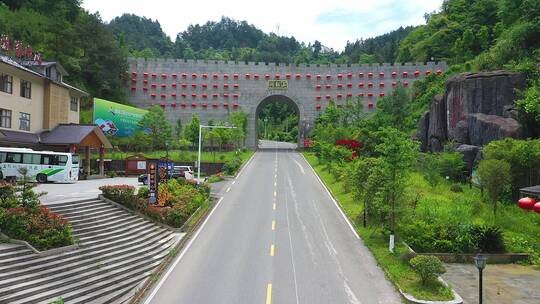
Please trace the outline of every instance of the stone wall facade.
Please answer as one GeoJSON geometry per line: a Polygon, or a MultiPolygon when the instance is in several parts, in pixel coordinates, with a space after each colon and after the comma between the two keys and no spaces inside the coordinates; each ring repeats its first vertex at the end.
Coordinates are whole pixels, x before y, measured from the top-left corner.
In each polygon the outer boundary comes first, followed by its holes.
{"type": "Polygon", "coordinates": [[[286,64],[245,62],[237,63],[233,62],[172,59],[153,59],[129,58],[129,79],[126,88],[130,102],[139,107],[146,108],[157,104],[164,108],[168,119],[174,124],[179,118],[185,126],[194,114],[200,115],[202,124],[212,120],[226,121],[230,113],[241,110],[248,114],[248,132],[247,145],[251,148],[256,147],[256,116],[259,105],[268,99],[291,101],[297,106],[299,114],[299,145],[304,140],[319,114],[324,110],[330,100],[334,100],[339,107],[349,98],[361,98],[366,110],[371,111],[376,108],[377,100],[391,91],[398,82],[411,86],[414,81],[420,80],[430,74],[439,74],[447,71],[447,65],[443,62],[393,64],[355,65],[326,65],[286,64]],[[269,80],[284,80],[288,85],[286,89],[273,89],[269,87],[269,80]]]}

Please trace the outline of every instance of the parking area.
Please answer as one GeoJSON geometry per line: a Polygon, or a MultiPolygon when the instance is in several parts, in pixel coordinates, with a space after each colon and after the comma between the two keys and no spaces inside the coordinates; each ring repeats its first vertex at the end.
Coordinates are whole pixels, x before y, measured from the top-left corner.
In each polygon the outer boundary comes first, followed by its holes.
{"type": "Polygon", "coordinates": [[[139,184],[136,177],[119,177],[117,178],[111,178],[87,180],[82,180],[75,183],[68,184],[62,183],[56,183],[40,184],[34,189],[38,192],[46,192],[48,193],[40,198],[40,199],[43,204],[47,204],[66,200],[83,199],[97,197],[101,192],[98,187],[105,185],[119,185],[124,184],[131,185],[136,187],[143,184],[139,184]]]}

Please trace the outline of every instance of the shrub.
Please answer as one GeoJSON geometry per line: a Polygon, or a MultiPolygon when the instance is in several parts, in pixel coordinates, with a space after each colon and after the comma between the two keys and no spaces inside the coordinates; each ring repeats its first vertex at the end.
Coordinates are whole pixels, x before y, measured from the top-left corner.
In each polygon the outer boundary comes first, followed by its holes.
{"type": "Polygon", "coordinates": [[[465,164],[462,154],[458,152],[445,152],[436,154],[436,164],[437,170],[441,176],[445,178],[447,177],[453,181],[460,181],[464,180],[465,174],[465,164]]]}
{"type": "Polygon", "coordinates": [[[459,193],[463,192],[463,189],[461,185],[459,184],[452,184],[450,188],[450,191],[454,192],[459,193]]]}
{"type": "Polygon", "coordinates": [[[108,173],[107,171],[107,175],[109,178],[113,178],[117,176],[117,172],[113,171],[109,171],[108,173]]]}
{"type": "Polygon", "coordinates": [[[131,205],[134,197],[135,187],[128,185],[108,185],[99,187],[105,197],[111,200],[124,205],[131,205]]]}
{"type": "Polygon", "coordinates": [[[437,258],[433,256],[424,256],[420,255],[415,257],[410,260],[410,264],[414,271],[419,275],[421,279],[422,285],[426,285],[426,284],[435,280],[440,275],[446,272],[443,263],[437,258]]]}
{"type": "Polygon", "coordinates": [[[240,157],[237,155],[232,159],[226,162],[223,167],[223,171],[228,175],[234,175],[240,167],[242,162],[240,157]]]}
{"type": "Polygon", "coordinates": [[[143,199],[148,199],[149,197],[150,191],[149,193],[148,187],[144,186],[140,187],[139,187],[137,194],[137,197],[143,199]]]}
{"type": "Polygon", "coordinates": [[[9,208],[0,213],[0,229],[11,238],[23,240],[27,241],[33,246],[40,250],[44,250],[73,244],[72,231],[71,227],[66,219],[59,215],[51,212],[45,207],[41,207],[36,209],[25,207],[9,208]]]}
{"type": "Polygon", "coordinates": [[[16,193],[16,189],[15,188],[12,184],[2,181],[0,181],[0,208],[14,208],[19,206],[20,204],[15,194],[16,193]]]}
{"type": "Polygon", "coordinates": [[[470,234],[476,239],[476,247],[480,252],[489,253],[505,253],[505,247],[503,233],[501,229],[495,226],[491,226],[473,225],[470,230],[470,234]]]}

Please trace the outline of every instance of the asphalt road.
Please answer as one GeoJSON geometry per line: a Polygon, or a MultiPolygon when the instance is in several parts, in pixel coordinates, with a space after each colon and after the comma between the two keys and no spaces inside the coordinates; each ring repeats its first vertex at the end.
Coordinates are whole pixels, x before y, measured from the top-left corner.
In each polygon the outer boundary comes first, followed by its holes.
{"type": "MultiPolygon", "coordinates": [[[[201,304],[228,303],[235,304],[250,303],[367,303],[401,303],[399,296],[378,267],[373,257],[353,231],[306,161],[297,152],[280,149],[258,151],[230,187],[193,239],[178,256],[169,270],[146,299],[146,303],[166,304],[193,303],[201,304]]],[[[262,142],[265,147],[290,148],[289,144],[262,142]]]]}

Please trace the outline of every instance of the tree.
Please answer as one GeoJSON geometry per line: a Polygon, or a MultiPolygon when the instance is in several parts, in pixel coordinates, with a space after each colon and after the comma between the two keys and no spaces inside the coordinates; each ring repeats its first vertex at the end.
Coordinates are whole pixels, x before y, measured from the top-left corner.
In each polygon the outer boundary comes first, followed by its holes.
{"type": "Polygon", "coordinates": [[[420,255],[415,257],[410,260],[410,264],[413,270],[419,275],[421,279],[422,285],[426,285],[429,282],[437,279],[437,277],[446,272],[446,270],[443,264],[437,257],[433,256],[426,256],[420,255]]]}
{"type": "Polygon", "coordinates": [[[245,142],[247,135],[247,115],[245,112],[241,111],[236,111],[238,112],[235,112],[229,116],[229,121],[232,126],[233,126],[237,128],[231,130],[233,139],[239,141],[237,142],[241,142],[245,147],[245,142]]]}
{"type": "Polygon", "coordinates": [[[165,147],[167,141],[172,138],[172,129],[165,116],[163,109],[159,105],[154,105],[148,109],[148,111],[139,122],[138,125],[144,130],[148,130],[151,137],[151,143],[152,141],[151,150],[153,150],[156,148],[161,148],[165,147]]]}
{"type": "Polygon", "coordinates": [[[395,129],[389,127],[381,129],[381,134],[383,139],[382,143],[376,146],[376,150],[380,153],[384,166],[383,166],[387,180],[385,189],[386,188],[391,207],[391,232],[389,249],[392,253],[394,249],[394,240],[396,229],[396,212],[397,204],[403,200],[402,195],[403,194],[408,173],[417,158],[418,148],[418,144],[407,137],[407,135],[395,129]]]}
{"type": "Polygon", "coordinates": [[[497,214],[497,202],[502,194],[510,189],[511,182],[510,169],[510,165],[506,161],[494,159],[487,159],[480,162],[478,170],[478,174],[480,178],[481,184],[485,189],[493,205],[493,211],[495,217],[497,214]]]}
{"type": "Polygon", "coordinates": [[[176,136],[176,137],[178,140],[181,139],[182,135],[182,123],[180,118],[178,118],[176,122],[175,130],[176,136]]]}
{"type": "Polygon", "coordinates": [[[198,145],[199,136],[200,120],[199,116],[197,114],[193,114],[190,122],[186,127],[184,131],[184,135],[186,139],[190,141],[192,145],[192,148],[198,145]]]}

